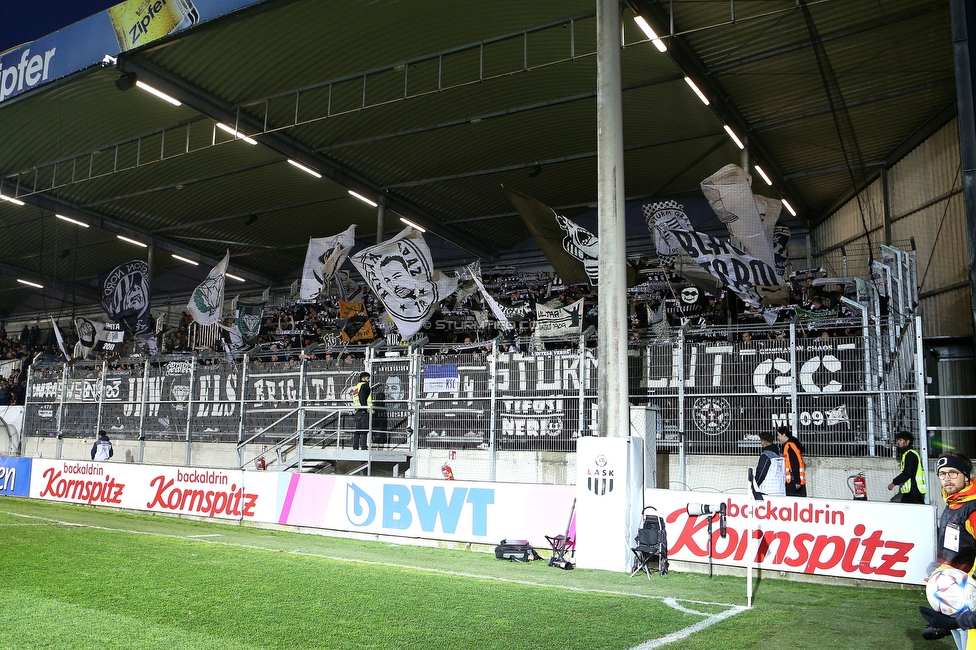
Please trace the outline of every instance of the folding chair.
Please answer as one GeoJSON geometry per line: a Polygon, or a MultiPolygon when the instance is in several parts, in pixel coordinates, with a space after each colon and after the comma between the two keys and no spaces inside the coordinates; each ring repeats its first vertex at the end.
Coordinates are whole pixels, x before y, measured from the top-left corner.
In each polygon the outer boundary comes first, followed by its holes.
{"type": "Polygon", "coordinates": [[[567,559],[566,554],[568,553],[574,556],[575,552],[576,521],[575,518],[575,506],[576,500],[574,499],[571,511],[570,519],[568,523],[566,533],[555,536],[550,536],[546,535],[545,537],[551,548],[551,555],[548,561],[548,566],[561,568],[566,570],[570,570],[574,568],[573,560],[567,559]]]}
{"type": "Polygon", "coordinates": [[[631,577],[643,570],[649,579],[651,578],[651,570],[650,563],[656,561],[658,565],[657,569],[660,575],[665,575],[668,571],[667,548],[667,538],[664,519],[656,514],[656,508],[649,506],[642,511],[643,520],[635,538],[636,546],[632,548],[634,558],[631,577]]]}

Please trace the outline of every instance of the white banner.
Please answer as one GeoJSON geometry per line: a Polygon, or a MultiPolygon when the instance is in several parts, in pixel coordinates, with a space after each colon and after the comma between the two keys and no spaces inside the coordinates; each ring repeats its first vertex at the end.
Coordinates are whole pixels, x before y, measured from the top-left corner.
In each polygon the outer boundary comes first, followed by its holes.
{"type": "Polygon", "coordinates": [[[327,290],[338,269],[346,259],[349,252],[355,245],[355,234],[356,224],[352,224],[342,233],[328,237],[310,239],[302,274],[300,293],[300,300],[312,300],[317,299],[322,291],[327,290]]]}
{"type": "Polygon", "coordinates": [[[535,335],[541,338],[554,338],[580,335],[583,317],[583,298],[569,305],[551,309],[537,303],[535,309],[537,317],[535,335]]]}
{"type": "Polygon", "coordinates": [[[767,235],[757,202],[751,190],[751,178],[743,169],[734,164],[728,164],[700,183],[702,191],[715,213],[741,245],[745,252],[773,267],[774,261],[771,238],[767,235]]]}
{"type": "Polygon", "coordinates": [[[197,323],[203,326],[208,326],[220,322],[222,315],[222,310],[224,299],[225,276],[229,260],[229,249],[223,258],[209,273],[206,280],[198,286],[193,292],[187,306],[190,314],[197,323]]]}
{"type": "Polygon", "coordinates": [[[685,511],[689,503],[710,504],[717,510],[722,503],[727,508],[727,537],[720,537],[718,517],[713,521],[713,560],[714,564],[744,567],[748,565],[747,549],[750,527],[749,510],[755,505],[753,537],[760,542],[754,546],[758,566],[769,570],[916,584],[922,584],[936,555],[936,510],[933,506],[783,497],[772,497],[755,503],[749,496],[685,491],[648,489],[644,491],[645,503],[655,507],[666,523],[670,559],[704,563],[708,561],[708,516],[689,517],[685,511]]]}
{"type": "Polygon", "coordinates": [[[383,304],[403,339],[409,339],[428,321],[439,302],[452,294],[457,286],[457,278],[449,277],[434,271],[430,251],[420,232],[407,227],[392,239],[365,249],[350,258],[369,286],[383,304]]]}

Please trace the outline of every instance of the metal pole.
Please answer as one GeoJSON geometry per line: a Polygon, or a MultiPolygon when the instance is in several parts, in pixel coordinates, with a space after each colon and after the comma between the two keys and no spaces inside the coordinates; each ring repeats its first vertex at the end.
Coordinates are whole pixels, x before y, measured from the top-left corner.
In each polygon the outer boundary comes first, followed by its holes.
{"type": "Polygon", "coordinates": [[[245,455],[245,451],[241,446],[245,436],[246,420],[246,405],[247,383],[249,360],[249,351],[244,354],[242,362],[240,393],[240,410],[238,438],[238,466],[243,468],[245,455]]]}
{"type": "Polygon", "coordinates": [[[306,418],[305,417],[305,397],[306,377],[307,359],[302,355],[300,366],[299,390],[297,420],[298,438],[298,465],[297,465],[299,473],[304,471],[304,451],[305,429],[306,418]]]}
{"type": "Polygon", "coordinates": [[[62,379],[60,399],[60,403],[58,413],[55,458],[60,459],[62,444],[64,417],[64,413],[66,398],[68,371],[68,364],[62,364],[62,379]]]}
{"type": "Polygon", "coordinates": [[[195,387],[195,377],[197,361],[195,355],[191,359],[191,364],[189,380],[189,393],[187,407],[185,464],[188,468],[191,463],[192,432],[193,410],[193,406],[194,398],[193,391],[195,387]]]}
{"type": "Polygon", "coordinates": [[[497,376],[498,357],[499,353],[498,346],[498,338],[492,340],[492,349],[489,361],[490,367],[490,398],[489,411],[490,415],[489,424],[489,452],[488,480],[492,482],[496,481],[497,471],[497,376]]]}
{"type": "Polygon", "coordinates": [[[679,448],[679,484],[682,489],[688,489],[687,480],[687,444],[685,426],[685,390],[684,367],[685,332],[682,326],[679,330],[678,345],[678,366],[677,370],[678,384],[678,434],[680,443],[679,448]]]}
{"type": "Polygon", "coordinates": [[[972,65],[973,50],[976,46],[976,6],[969,0],[950,0],[950,21],[952,34],[956,87],[957,119],[960,144],[960,162],[963,176],[962,185],[968,238],[970,292],[972,323],[976,323],[976,110],[973,105],[976,92],[976,71],[972,65]]]}
{"type": "Polygon", "coordinates": [[[99,382],[99,391],[98,408],[96,426],[96,432],[102,430],[103,426],[103,415],[104,401],[107,367],[107,361],[103,360],[99,382]]]}
{"type": "Polygon", "coordinates": [[[138,463],[143,463],[146,441],[146,424],[149,405],[148,403],[149,395],[150,362],[147,356],[144,366],[142,385],[142,392],[139,431],[138,463]]]}
{"type": "Polygon", "coordinates": [[[796,323],[790,323],[790,354],[791,380],[790,391],[791,403],[790,424],[794,435],[798,434],[798,371],[796,353],[796,323]]]}
{"type": "Polygon", "coordinates": [[[420,418],[419,413],[420,380],[422,347],[418,350],[412,348],[410,356],[411,370],[410,393],[409,403],[413,411],[410,416],[411,422],[410,428],[411,432],[411,438],[409,443],[412,459],[406,477],[411,478],[416,477],[416,458],[418,449],[419,429],[420,418]]]}
{"type": "Polygon", "coordinates": [[[597,135],[599,250],[599,284],[600,306],[598,314],[598,346],[602,372],[598,374],[599,391],[600,433],[601,437],[627,437],[629,433],[629,392],[627,372],[626,233],[622,112],[622,92],[620,66],[620,3],[616,0],[598,0],[596,15],[597,49],[597,135]]]}
{"type": "Polygon", "coordinates": [[[377,210],[377,224],[376,243],[378,244],[384,242],[385,228],[385,215],[386,211],[385,200],[385,195],[380,195],[378,199],[377,210]]]}
{"type": "MultiPolygon", "coordinates": [[[[921,456],[922,466],[927,473],[928,465],[928,437],[925,392],[925,376],[923,350],[922,325],[920,316],[915,316],[915,349],[916,383],[918,409],[919,449],[921,456]]],[[[925,497],[925,503],[930,503],[930,496],[931,490],[927,490],[925,497]]]]}

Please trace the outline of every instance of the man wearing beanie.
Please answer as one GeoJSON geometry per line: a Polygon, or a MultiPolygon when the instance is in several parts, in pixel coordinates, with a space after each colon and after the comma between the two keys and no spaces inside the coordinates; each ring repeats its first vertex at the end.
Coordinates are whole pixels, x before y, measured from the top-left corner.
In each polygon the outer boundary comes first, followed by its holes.
{"type": "Polygon", "coordinates": [[[900,458],[900,472],[888,486],[889,492],[899,485],[901,503],[924,504],[927,490],[926,481],[926,473],[922,465],[920,456],[917,451],[912,448],[914,437],[910,432],[901,431],[895,436],[900,458]]]}
{"type": "MultiPolygon", "coordinates": [[[[956,568],[972,574],[976,557],[976,485],[970,480],[973,468],[968,458],[956,452],[943,452],[936,461],[937,474],[942,486],[942,495],[947,507],[941,517],[938,534],[938,549],[937,564],[956,568]]],[[[970,627],[976,626],[976,620],[968,620],[975,617],[955,618],[938,613],[926,607],[920,607],[920,611],[930,626],[922,633],[937,634],[943,630],[950,630],[959,650],[966,650],[970,627]]],[[[939,638],[937,635],[925,638],[939,638]]]]}

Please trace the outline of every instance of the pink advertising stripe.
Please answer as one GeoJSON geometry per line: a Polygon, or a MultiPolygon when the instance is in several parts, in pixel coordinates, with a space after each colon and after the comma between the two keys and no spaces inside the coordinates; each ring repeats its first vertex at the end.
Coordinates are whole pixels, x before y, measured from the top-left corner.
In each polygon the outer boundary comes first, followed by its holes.
{"type": "Polygon", "coordinates": [[[283,507],[280,523],[295,525],[320,526],[324,523],[330,497],[335,484],[335,477],[303,474],[295,474],[289,488],[289,492],[286,497],[287,513],[283,507]]]}
{"type": "Polygon", "coordinates": [[[292,474],[290,479],[284,502],[282,505],[278,523],[283,524],[287,523],[299,480],[302,476],[299,474],[292,474]]]}

